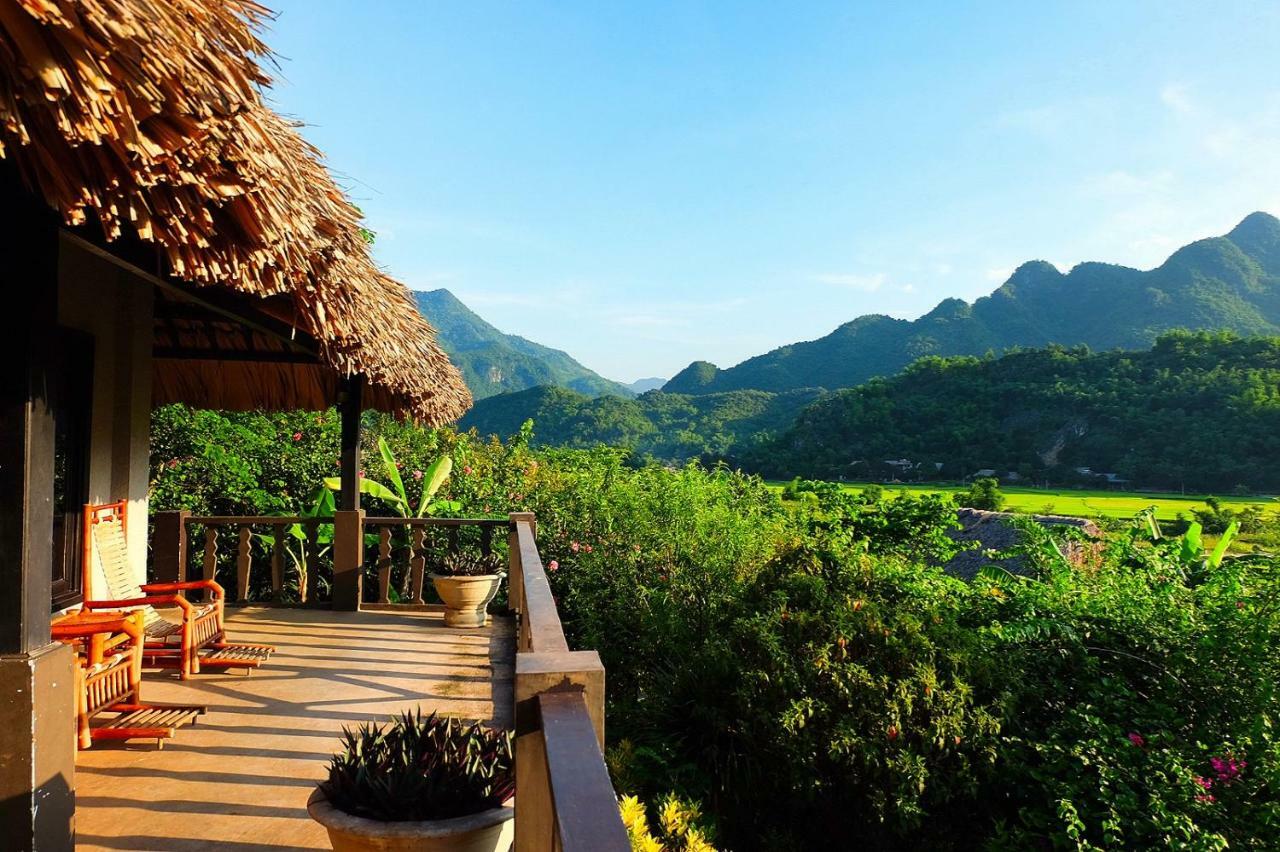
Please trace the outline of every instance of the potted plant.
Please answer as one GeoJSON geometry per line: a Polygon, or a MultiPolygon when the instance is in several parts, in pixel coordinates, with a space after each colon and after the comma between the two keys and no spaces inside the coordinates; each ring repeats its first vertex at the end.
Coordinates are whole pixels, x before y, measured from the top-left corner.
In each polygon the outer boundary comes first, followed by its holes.
{"type": "Polygon", "coordinates": [[[511,733],[432,714],[424,718],[421,711],[407,712],[385,725],[364,722],[356,731],[343,728],[344,748],[331,759],[327,780],[320,783],[308,801],[308,814],[327,829],[332,847],[337,852],[394,852],[398,850],[423,850],[443,852],[506,852],[513,840],[514,761],[511,733]]]}
{"type": "Polygon", "coordinates": [[[486,622],[486,608],[497,592],[504,572],[498,559],[491,555],[456,553],[448,555],[431,575],[436,590],[445,605],[445,625],[453,627],[482,627],[486,622]]]}

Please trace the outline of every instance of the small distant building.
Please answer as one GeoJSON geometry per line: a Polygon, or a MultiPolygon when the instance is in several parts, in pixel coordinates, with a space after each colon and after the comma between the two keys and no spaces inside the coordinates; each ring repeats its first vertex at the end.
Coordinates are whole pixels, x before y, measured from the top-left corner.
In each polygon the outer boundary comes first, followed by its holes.
{"type": "Polygon", "coordinates": [[[993,478],[997,477],[997,472],[993,469],[980,469],[969,475],[965,478],[968,479],[993,478]]]}
{"type": "Polygon", "coordinates": [[[1081,568],[1096,559],[1101,547],[1101,531],[1093,521],[1075,517],[1052,515],[1037,515],[1021,516],[1011,513],[986,511],[962,507],[957,513],[958,527],[947,534],[957,543],[965,548],[942,566],[947,573],[965,580],[972,580],[984,565],[994,565],[1016,574],[1024,574],[1027,570],[1024,558],[1007,553],[1025,540],[1024,533],[1011,522],[1018,517],[1029,518],[1046,527],[1074,527],[1084,535],[1086,541],[1069,541],[1062,548],[1064,557],[1073,565],[1081,568]]]}

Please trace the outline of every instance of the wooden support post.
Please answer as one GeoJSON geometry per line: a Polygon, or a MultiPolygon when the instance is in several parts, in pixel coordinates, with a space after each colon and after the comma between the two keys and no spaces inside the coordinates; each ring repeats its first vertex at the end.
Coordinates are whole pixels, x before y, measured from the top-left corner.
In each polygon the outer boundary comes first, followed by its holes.
{"type": "Polygon", "coordinates": [[[153,562],[156,582],[185,582],[187,577],[188,544],[187,523],[191,513],[187,510],[156,512],[152,544],[153,562]]]}
{"type": "Polygon", "coordinates": [[[363,533],[363,511],[340,510],[335,512],[333,553],[334,569],[333,592],[333,609],[341,611],[359,611],[362,595],[363,533]]]}
{"type": "Polygon", "coordinates": [[[410,531],[410,552],[409,569],[411,573],[410,594],[412,604],[424,604],[425,570],[425,552],[426,530],[420,525],[414,525],[410,531]]]}
{"type": "Polygon", "coordinates": [[[341,419],[341,440],[339,510],[355,511],[360,510],[359,473],[361,465],[360,452],[360,432],[364,375],[344,376],[338,402],[341,419]]]}
{"type": "Polygon", "coordinates": [[[5,258],[8,292],[19,295],[0,341],[0,490],[0,835],[6,849],[48,852],[73,849],[75,737],[72,649],[50,640],[54,477],[54,409],[60,241],[56,217],[42,202],[34,201],[14,179],[12,168],[0,169],[0,255],[5,258]]]}

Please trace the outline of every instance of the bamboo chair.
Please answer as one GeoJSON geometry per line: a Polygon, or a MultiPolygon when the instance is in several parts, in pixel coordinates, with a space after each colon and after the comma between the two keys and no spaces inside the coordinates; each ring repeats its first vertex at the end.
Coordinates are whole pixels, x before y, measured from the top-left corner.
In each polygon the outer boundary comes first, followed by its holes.
{"type": "Polygon", "coordinates": [[[75,686],[78,747],[87,750],[98,740],[156,739],[158,749],[182,725],[195,722],[196,717],[207,712],[207,707],[146,703],[141,700],[141,670],[145,639],[145,630],[142,610],[127,613],[76,613],[59,620],[51,626],[51,636],[76,648],[75,686]],[[100,716],[97,726],[90,722],[100,716]]]}
{"type": "Polygon", "coordinates": [[[140,609],[144,622],[145,639],[143,657],[152,664],[177,667],[184,681],[205,668],[243,668],[247,671],[257,667],[275,651],[273,646],[226,642],[224,623],[224,589],[212,579],[138,585],[126,554],[127,502],[86,506],[84,520],[84,611],[140,609]],[[91,551],[95,546],[103,567],[107,585],[107,595],[96,598],[91,587],[92,572],[91,551]],[[192,604],[179,592],[203,590],[209,600],[200,604],[192,604]],[[180,621],[172,621],[156,610],[155,606],[176,607],[181,615],[180,621]]]}

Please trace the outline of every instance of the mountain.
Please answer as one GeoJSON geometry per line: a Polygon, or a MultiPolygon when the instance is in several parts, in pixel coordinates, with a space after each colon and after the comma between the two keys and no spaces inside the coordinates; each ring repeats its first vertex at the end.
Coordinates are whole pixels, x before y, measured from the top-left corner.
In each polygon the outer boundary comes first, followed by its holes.
{"type": "Polygon", "coordinates": [[[960,479],[987,468],[1005,479],[1011,470],[1022,479],[1098,487],[1106,473],[1135,486],[1225,492],[1242,485],[1264,492],[1280,488],[1280,353],[1280,338],[1238,338],[1229,332],[1168,332],[1149,350],[1091,353],[1086,347],[1022,350],[999,357],[924,357],[899,374],[825,396],[802,411],[791,428],[752,449],[745,466],[770,476],[866,479],[960,479]]]}
{"type": "Polygon", "coordinates": [[[580,364],[565,352],[547,347],[518,336],[503,333],[476,314],[446,289],[414,292],[419,309],[437,330],[441,346],[460,370],[475,399],[479,400],[495,395],[543,385],[559,386],[592,396],[607,394],[629,397],[633,392],[624,385],[604,378],[580,364]]]}
{"type": "Polygon", "coordinates": [[[776,394],[758,391],[743,391],[693,396],[651,391],[631,400],[612,396],[592,397],[559,387],[539,387],[482,399],[460,420],[458,427],[505,437],[516,433],[527,418],[534,421],[534,444],[548,446],[588,447],[603,444],[628,448],[640,456],[681,463],[690,458],[734,458],[758,441],[765,440],[790,425],[805,406],[821,396],[821,390],[805,389],[776,394]]]}
{"type": "Polygon", "coordinates": [[[631,391],[637,394],[642,394],[649,391],[659,389],[669,380],[658,377],[650,377],[636,380],[627,386],[631,391]]]}
{"type": "Polygon", "coordinates": [[[671,393],[707,393],[746,389],[781,391],[803,387],[848,388],[874,377],[892,375],[923,355],[974,355],[1020,347],[1084,344],[1095,349],[1143,349],[1164,332],[1175,328],[1227,330],[1246,335],[1280,334],[1280,220],[1265,213],[1252,213],[1226,236],[1200,240],[1177,251],[1160,267],[1147,271],[1100,263],[1082,263],[1065,274],[1043,260],[1023,263],[999,289],[971,304],[959,299],[946,299],[921,318],[909,321],[876,314],[859,317],[817,340],[785,346],[723,370],[707,362],[693,362],[662,388],[671,393]]]}

